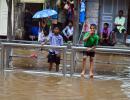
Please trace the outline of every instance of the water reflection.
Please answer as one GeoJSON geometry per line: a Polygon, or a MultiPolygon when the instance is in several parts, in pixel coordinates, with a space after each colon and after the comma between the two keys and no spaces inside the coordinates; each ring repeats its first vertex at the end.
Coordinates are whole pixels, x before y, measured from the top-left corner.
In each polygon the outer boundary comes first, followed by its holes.
{"type": "MultiPolygon", "coordinates": [[[[122,55],[104,54],[97,54],[95,59],[95,75],[94,79],[89,79],[88,77],[84,79],[80,78],[68,78],[57,76],[52,76],[54,75],[49,76],[44,74],[36,73],[30,73],[26,71],[22,71],[24,70],[43,71],[47,71],[48,69],[48,65],[46,59],[42,59],[20,58],[13,58],[13,64],[15,71],[11,72],[9,72],[1,73],[0,78],[0,100],[129,100],[130,98],[130,80],[129,82],[130,74],[130,66],[129,62],[130,62],[129,56],[122,55]]],[[[81,62],[82,56],[79,55],[77,61],[77,65],[75,69],[75,73],[80,73],[81,67],[81,62]]],[[[28,55],[35,51],[30,51],[18,49],[14,51],[15,54],[28,55]]],[[[38,50],[39,54],[39,58],[42,57],[46,57],[47,53],[48,52],[40,52],[38,50]]],[[[89,70],[89,65],[87,65],[87,75],[89,70]]]]}
{"type": "Polygon", "coordinates": [[[16,71],[14,72],[5,72],[5,73],[0,75],[0,96],[1,100],[129,100],[129,99],[125,93],[129,93],[130,91],[130,89],[127,88],[127,91],[124,86],[126,86],[123,82],[122,80],[110,80],[92,79],[72,78],[68,78],[56,76],[49,76],[34,74],[30,74],[22,72],[18,72],[16,71]]]}

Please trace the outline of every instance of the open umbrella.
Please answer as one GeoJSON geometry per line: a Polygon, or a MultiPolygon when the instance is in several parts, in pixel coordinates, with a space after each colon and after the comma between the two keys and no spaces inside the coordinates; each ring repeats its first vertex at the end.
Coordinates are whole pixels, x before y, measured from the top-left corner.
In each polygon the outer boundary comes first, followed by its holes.
{"type": "Polygon", "coordinates": [[[44,18],[52,16],[57,14],[58,13],[54,10],[50,9],[46,9],[39,11],[34,14],[33,18],[44,18]]]}

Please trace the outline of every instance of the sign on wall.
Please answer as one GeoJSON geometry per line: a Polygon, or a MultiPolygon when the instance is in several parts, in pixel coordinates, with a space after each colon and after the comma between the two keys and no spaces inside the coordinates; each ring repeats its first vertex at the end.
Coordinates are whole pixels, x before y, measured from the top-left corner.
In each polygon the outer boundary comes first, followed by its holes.
{"type": "Polygon", "coordinates": [[[0,36],[6,36],[7,34],[7,26],[8,12],[8,8],[6,2],[6,0],[0,0],[0,36]]]}
{"type": "Polygon", "coordinates": [[[20,0],[20,2],[25,3],[43,3],[47,0],[20,0]]]}

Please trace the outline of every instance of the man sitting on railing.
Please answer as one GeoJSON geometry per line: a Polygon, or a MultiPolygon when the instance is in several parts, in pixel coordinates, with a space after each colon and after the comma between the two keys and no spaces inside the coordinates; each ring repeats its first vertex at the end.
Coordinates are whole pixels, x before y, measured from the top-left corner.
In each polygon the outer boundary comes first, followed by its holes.
{"type": "Polygon", "coordinates": [[[126,20],[125,16],[124,18],[123,15],[123,10],[121,10],[120,9],[119,14],[115,19],[115,23],[114,21],[115,28],[113,29],[112,33],[114,36],[114,42],[116,43],[117,42],[117,38],[116,37],[121,34],[123,34],[124,38],[123,42],[125,43],[123,44],[126,44],[127,32],[125,28],[126,20]]]}

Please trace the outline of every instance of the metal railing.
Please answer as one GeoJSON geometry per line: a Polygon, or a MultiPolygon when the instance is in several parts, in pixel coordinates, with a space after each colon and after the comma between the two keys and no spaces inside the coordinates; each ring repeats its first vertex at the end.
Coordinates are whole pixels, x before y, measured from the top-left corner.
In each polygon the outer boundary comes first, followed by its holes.
{"type": "Polygon", "coordinates": [[[1,42],[1,48],[2,46],[1,53],[1,68],[4,69],[6,69],[4,68],[9,66],[9,55],[10,57],[9,52],[8,54],[6,50],[9,49],[11,50],[13,48],[25,48],[29,49],[36,48],[40,48],[44,50],[53,49],[57,49],[61,51],[62,51],[63,55],[63,71],[62,72],[65,77],[66,71],[66,52],[67,46],[57,46],[47,45],[33,44],[29,44],[15,43],[7,43],[3,42],[2,44],[1,42]]]}
{"type": "MultiPolygon", "coordinates": [[[[70,75],[71,77],[73,75],[76,64],[75,58],[77,57],[75,56],[76,54],[76,52],[82,51],[86,51],[87,49],[87,47],[80,47],[72,46],[72,51],[71,62],[70,75]]],[[[130,48],[128,49],[123,49],[119,48],[121,49],[117,48],[98,48],[100,47],[96,48],[96,51],[94,52],[101,53],[109,53],[107,52],[112,53],[118,54],[121,53],[125,53],[130,55],[130,48]]]]}
{"type": "MultiPolygon", "coordinates": [[[[67,51],[67,49],[68,51],[67,46],[53,46],[49,45],[33,44],[18,43],[14,43],[2,42],[1,45],[1,68],[4,69],[9,66],[9,61],[10,63],[9,58],[10,56],[8,52],[7,53],[7,49],[10,49],[10,52],[12,48],[25,48],[29,49],[40,48],[40,49],[42,48],[44,50],[53,49],[57,49],[62,51],[63,53],[63,75],[67,74],[66,73],[66,69],[67,57],[66,58],[67,51]]],[[[74,72],[74,68],[76,63],[75,60],[76,51],[77,52],[82,51],[86,51],[87,48],[86,47],[82,47],[72,46],[70,51],[69,51],[71,56],[70,75],[72,76],[74,72]]],[[[120,49],[122,48],[113,48],[105,47],[107,48],[97,47],[96,50],[97,53],[119,53],[130,54],[130,48],[126,48],[124,49],[125,48],[120,49]]]]}

